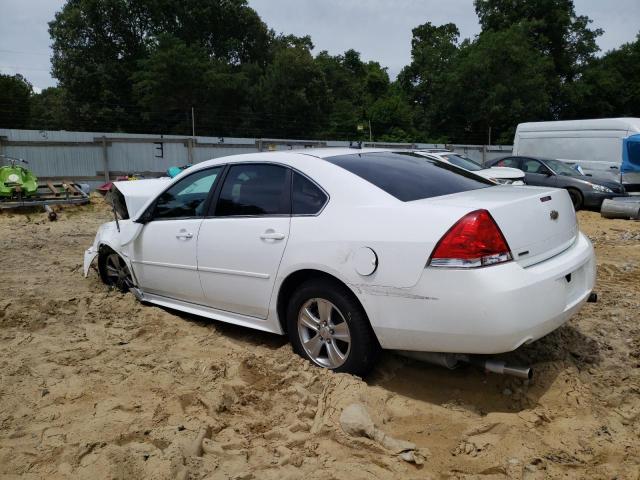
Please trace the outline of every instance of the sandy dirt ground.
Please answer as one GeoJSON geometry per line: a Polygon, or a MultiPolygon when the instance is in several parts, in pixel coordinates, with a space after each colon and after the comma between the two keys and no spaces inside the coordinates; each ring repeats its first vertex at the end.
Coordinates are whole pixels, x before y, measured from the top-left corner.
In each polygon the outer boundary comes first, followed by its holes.
{"type": "Polygon", "coordinates": [[[110,212],[95,198],[91,206],[66,208],[57,222],[48,222],[43,213],[0,215],[0,478],[171,479],[291,479],[446,478],[519,479],[568,478],[637,479],[640,475],[640,222],[603,220],[596,213],[580,212],[580,226],[594,242],[598,257],[598,304],[587,304],[579,315],[551,335],[504,357],[518,364],[532,363],[536,373],[532,382],[485,373],[473,367],[450,371],[385,353],[375,371],[366,380],[316,369],[293,354],[284,338],[141,305],[130,295],[107,290],[93,270],[87,280],[80,275],[83,252],[91,243],[99,223],[110,220],[110,212]],[[408,462],[370,440],[346,435],[338,423],[342,410],[354,401],[364,404],[377,426],[391,436],[416,443],[427,459],[421,467],[408,462]],[[204,436],[200,449],[193,445],[198,435],[204,436]]]}

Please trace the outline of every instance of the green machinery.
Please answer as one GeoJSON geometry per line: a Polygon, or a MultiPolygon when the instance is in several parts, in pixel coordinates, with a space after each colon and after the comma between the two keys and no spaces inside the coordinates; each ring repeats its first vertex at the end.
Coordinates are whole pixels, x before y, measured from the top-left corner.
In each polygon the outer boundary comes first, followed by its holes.
{"type": "Polygon", "coordinates": [[[88,203],[89,199],[87,194],[78,184],[65,180],[58,182],[50,181],[39,183],[37,177],[28,169],[23,166],[29,164],[26,160],[6,155],[0,155],[0,159],[8,160],[10,164],[0,167],[0,210],[4,209],[51,204],[77,204],[88,203]]]}

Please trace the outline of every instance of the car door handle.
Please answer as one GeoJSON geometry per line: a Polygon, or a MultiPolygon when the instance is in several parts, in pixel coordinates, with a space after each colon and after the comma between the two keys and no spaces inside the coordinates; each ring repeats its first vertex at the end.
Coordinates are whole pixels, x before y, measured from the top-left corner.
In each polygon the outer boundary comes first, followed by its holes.
{"type": "Polygon", "coordinates": [[[193,234],[189,232],[181,232],[177,234],[176,233],[176,238],[181,239],[189,239],[193,238],[193,234]]]}
{"type": "Polygon", "coordinates": [[[264,240],[283,240],[286,236],[282,233],[275,232],[271,231],[268,231],[260,235],[260,238],[264,240]]]}

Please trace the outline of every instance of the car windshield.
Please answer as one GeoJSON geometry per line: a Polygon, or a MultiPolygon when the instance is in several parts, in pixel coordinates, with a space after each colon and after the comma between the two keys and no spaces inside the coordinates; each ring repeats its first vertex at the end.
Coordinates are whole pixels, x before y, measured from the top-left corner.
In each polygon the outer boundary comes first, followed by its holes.
{"type": "Polygon", "coordinates": [[[371,153],[350,154],[326,158],[327,161],[343,168],[369,182],[400,200],[404,202],[434,197],[494,186],[494,183],[477,176],[465,170],[444,162],[423,157],[417,154],[408,152],[369,152],[371,153]]]}
{"type": "Polygon", "coordinates": [[[579,171],[567,164],[563,162],[556,160],[545,160],[545,162],[555,173],[559,175],[572,176],[582,176],[579,171]]]}
{"type": "Polygon", "coordinates": [[[455,154],[445,154],[444,157],[452,164],[470,171],[476,171],[484,169],[485,167],[467,157],[461,155],[455,154]]]}

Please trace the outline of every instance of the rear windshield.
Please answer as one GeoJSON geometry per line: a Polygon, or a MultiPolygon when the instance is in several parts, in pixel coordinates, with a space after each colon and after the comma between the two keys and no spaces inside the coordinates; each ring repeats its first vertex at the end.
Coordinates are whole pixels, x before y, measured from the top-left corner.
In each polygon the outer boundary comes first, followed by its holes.
{"type": "Polygon", "coordinates": [[[405,202],[451,194],[493,186],[493,182],[486,180],[456,166],[443,162],[426,158],[410,152],[395,153],[389,152],[374,152],[370,153],[350,154],[326,158],[326,160],[357,175],[400,200],[405,202]]]}

